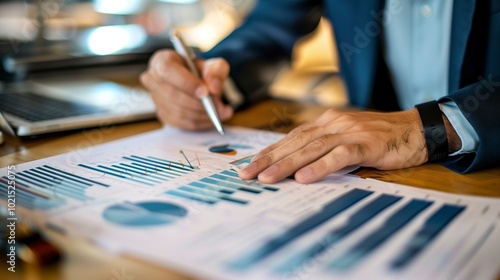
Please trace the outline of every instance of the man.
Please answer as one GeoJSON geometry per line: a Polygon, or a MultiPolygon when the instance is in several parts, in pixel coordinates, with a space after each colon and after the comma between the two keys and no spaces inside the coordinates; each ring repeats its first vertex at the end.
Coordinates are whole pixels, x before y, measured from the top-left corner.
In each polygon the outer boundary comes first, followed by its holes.
{"type": "Polygon", "coordinates": [[[316,181],[347,165],[360,165],[383,169],[395,169],[420,165],[430,160],[441,162],[453,170],[462,173],[500,165],[500,0],[378,0],[331,1],[295,0],[261,0],[242,26],[198,60],[198,66],[202,71],[203,80],[195,78],[185,67],[180,56],[171,51],[160,51],[153,56],[148,70],[141,77],[143,84],[150,90],[158,109],[157,115],[164,123],[186,129],[205,129],[212,126],[198,99],[208,94],[213,94],[222,121],[231,118],[233,109],[221,101],[222,85],[229,75],[244,93],[247,103],[252,100],[252,92],[244,92],[248,85],[248,79],[258,77],[258,62],[274,61],[276,57],[289,57],[295,41],[313,30],[322,14],[332,22],[338,46],[341,72],[347,86],[351,104],[359,107],[393,111],[405,110],[387,113],[361,112],[357,113],[328,110],[319,118],[297,128],[280,141],[260,152],[249,166],[239,173],[243,179],[257,178],[264,183],[273,183],[293,174],[298,182],[305,183],[316,181]]]}

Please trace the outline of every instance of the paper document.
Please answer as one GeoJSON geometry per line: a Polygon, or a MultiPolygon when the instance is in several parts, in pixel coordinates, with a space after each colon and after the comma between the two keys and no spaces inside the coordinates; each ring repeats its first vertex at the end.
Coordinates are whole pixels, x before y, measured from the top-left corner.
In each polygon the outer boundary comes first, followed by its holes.
{"type": "Polygon", "coordinates": [[[174,268],[200,279],[495,279],[500,271],[500,199],[456,195],[359,178],[352,175],[332,175],[317,183],[304,185],[289,179],[270,185],[238,178],[236,170],[247,163],[263,148],[281,138],[283,134],[231,127],[223,138],[216,132],[187,132],[168,128],[105,144],[0,170],[1,207],[13,216],[30,219],[42,226],[49,226],[71,236],[87,239],[107,250],[140,258],[170,268],[174,268]],[[15,210],[7,199],[15,179],[15,210]]]}

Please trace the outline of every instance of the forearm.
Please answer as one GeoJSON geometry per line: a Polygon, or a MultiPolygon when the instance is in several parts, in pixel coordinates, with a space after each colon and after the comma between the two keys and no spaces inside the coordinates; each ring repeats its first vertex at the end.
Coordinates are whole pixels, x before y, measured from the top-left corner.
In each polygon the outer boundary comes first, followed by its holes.
{"type": "Polygon", "coordinates": [[[440,99],[439,102],[448,102],[453,101],[458,107],[460,111],[477,135],[478,139],[478,145],[469,153],[464,153],[454,156],[443,162],[448,167],[459,173],[464,173],[486,168],[500,165],[500,147],[499,143],[500,135],[500,76],[495,77],[491,76],[478,82],[463,88],[458,91],[440,99]]]}

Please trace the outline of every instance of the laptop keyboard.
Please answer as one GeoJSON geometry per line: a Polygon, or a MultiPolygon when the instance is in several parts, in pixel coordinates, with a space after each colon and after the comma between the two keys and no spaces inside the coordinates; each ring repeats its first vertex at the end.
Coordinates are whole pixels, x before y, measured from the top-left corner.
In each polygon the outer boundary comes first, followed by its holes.
{"type": "Polygon", "coordinates": [[[0,94],[0,111],[5,112],[23,119],[30,121],[41,121],[69,117],[101,113],[106,111],[103,109],[87,105],[75,103],[49,98],[34,94],[8,93],[4,94],[0,94]]]}

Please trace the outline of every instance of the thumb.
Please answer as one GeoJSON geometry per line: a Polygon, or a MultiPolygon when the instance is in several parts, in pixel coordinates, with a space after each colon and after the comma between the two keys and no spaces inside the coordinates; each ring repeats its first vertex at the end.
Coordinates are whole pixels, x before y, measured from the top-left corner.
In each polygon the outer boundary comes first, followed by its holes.
{"type": "Polygon", "coordinates": [[[210,92],[211,93],[219,97],[222,93],[223,85],[229,74],[230,67],[226,60],[219,58],[212,58],[202,62],[202,77],[210,92]]]}

